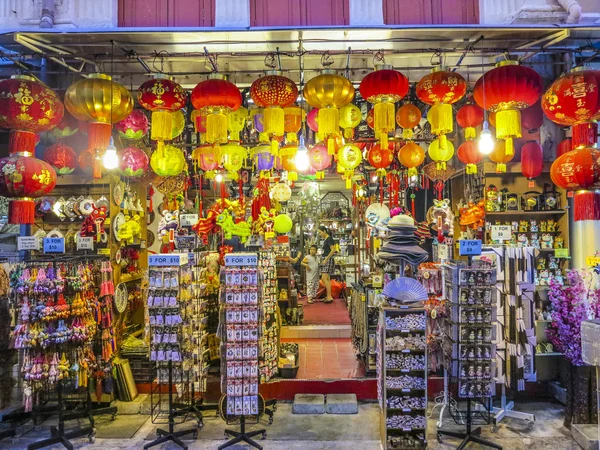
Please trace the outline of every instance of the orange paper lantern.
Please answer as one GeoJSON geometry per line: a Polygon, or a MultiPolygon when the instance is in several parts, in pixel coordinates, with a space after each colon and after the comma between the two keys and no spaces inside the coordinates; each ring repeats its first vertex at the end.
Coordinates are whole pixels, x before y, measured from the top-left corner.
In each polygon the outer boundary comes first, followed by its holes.
{"type": "Polygon", "coordinates": [[[402,135],[404,139],[412,139],[413,135],[413,130],[420,122],[422,117],[422,113],[418,107],[411,103],[407,103],[398,109],[396,116],[396,122],[399,126],[403,128],[403,133],[402,135]]]}
{"type": "Polygon", "coordinates": [[[422,164],[425,158],[425,151],[418,145],[412,142],[409,142],[400,149],[398,153],[398,158],[401,164],[409,169],[408,174],[409,177],[414,176],[418,174],[417,167],[422,164]]]}

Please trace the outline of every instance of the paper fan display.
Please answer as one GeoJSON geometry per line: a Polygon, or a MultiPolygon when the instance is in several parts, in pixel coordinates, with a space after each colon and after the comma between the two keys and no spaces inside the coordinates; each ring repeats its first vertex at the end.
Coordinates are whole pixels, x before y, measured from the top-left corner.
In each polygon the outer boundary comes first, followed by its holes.
{"type": "Polygon", "coordinates": [[[405,277],[400,277],[391,281],[384,287],[383,292],[384,295],[391,298],[404,303],[410,303],[428,300],[428,295],[426,290],[416,279],[405,277]]]}

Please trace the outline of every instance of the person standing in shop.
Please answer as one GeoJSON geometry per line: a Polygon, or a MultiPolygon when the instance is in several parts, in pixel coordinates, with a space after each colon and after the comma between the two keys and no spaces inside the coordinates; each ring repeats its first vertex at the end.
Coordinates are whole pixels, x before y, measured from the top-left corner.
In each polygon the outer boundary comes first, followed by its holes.
{"type": "Polygon", "coordinates": [[[307,292],[308,304],[313,304],[316,299],[319,286],[319,262],[317,256],[317,245],[311,245],[308,255],[305,256],[301,263],[306,269],[306,276],[307,292]]]}
{"type": "Polygon", "coordinates": [[[332,303],[333,301],[331,285],[331,274],[333,274],[335,265],[334,256],[337,250],[337,246],[334,240],[329,233],[329,230],[324,225],[320,225],[318,231],[320,238],[324,240],[323,245],[323,250],[321,264],[321,277],[326,289],[326,297],[323,303],[332,303]]]}

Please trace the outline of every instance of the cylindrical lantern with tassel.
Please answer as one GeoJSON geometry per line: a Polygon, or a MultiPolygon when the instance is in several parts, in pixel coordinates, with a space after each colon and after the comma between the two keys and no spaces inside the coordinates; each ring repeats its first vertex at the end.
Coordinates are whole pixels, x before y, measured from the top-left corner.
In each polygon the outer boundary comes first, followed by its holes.
{"type": "Polygon", "coordinates": [[[459,161],[466,165],[465,170],[466,174],[478,174],[477,166],[483,159],[483,154],[479,151],[477,143],[473,140],[467,140],[458,147],[457,153],[457,157],[459,161]]]}
{"type": "Polygon", "coordinates": [[[446,141],[446,148],[442,147],[441,140],[434,140],[430,145],[428,149],[428,153],[432,161],[436,162],[436,166],[437,170],[446,170],[447,166],[447,162],[454,156],[454,146],[450,140],[446,141]]]}
{"type": "Polygon", "coordinates": [[[230,141],[235,141],[239,142],[241,139],[240,134],[245,128],[249,113],[245,107],[240,106],[236,111],[233,111],[227,114],[227,120],[228,124],[227,127],[230,134],[230,141]]]}
{"type": "Polygon", "coordinates": [[[539,176],[542,172],[544,163],[543,160],[543,150],[538,141],[528,141],[523,146],[521,150],[521,159],[522,173],[527,179],[532,180],[539,176]]]}
{"type": "Polygon", "coordinates": [[[360,109],[356,105],[349,103],[351,104],[346,105],[340,109],[340,126],[344,131],[343,135],[346,140],[350,140],[354,138],[354,129],[361,123],[362,117],[360,109]]]}
{"type": "Polygon", "coordinates": [[[496,163],[496,173],[506,173],[506,164],[512,160],[515,154],[508,154],[506,150],[506,141],[498,140],[496,142],[493,150],[488,156],[491,161],[496,163]]]}
{"type": "Polygon", "coordinates": [[[482,124],[484,120],[484,110],[475,104],[466,104],[459,109],[456,116],[456,120],[459,126],[464,129],[464,135],[466,140],[472,140],[476,138],[476,128],[482,124]]]}

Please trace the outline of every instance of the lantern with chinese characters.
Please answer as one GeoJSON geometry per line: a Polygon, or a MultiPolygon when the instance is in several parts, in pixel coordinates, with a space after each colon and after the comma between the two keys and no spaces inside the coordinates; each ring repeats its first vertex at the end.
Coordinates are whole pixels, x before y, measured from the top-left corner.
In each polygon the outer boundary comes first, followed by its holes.
{"type": "Polygon", "coordinates": [[[343,169],[343,178],[346,184],[346,189],[351,189],[352,185],[352,178],[355,169],[359,166],[362,161],[362,152],[360,148],[352,144],[346,144],[340,148],[337,155],[338,166],[343,169]]]}
{"type": "Polygon", "coordinates": [[[316,172],[316,179],[320,180],[325,178],[325,170],[331,166],[332,162],[332,156],[328,153],[328,149],[322,144],[315,144],[308,152],[309,164],[316,172]]]}
{"type": "Polygon", "coordinates": [[[514,153],[509,155],[506,151],[506,141],[498,140],[495,144],[493,151],[488,155],[490,160],[496,163],[496,173],[506,173],[506,163],[510,162],[514,158],[514,153]]]}
{"type": "Polygon", "coordinates": [[[143,138],[148,133],[149,127],[149,122],[144,112],[138,109],[134,109],[126,118],[115,124],[115,127],[118,133],[122,138],[130,140],[138,140],[143,138]]]}
{"type": "Polygon", "coordinates": [[[301,130],[304,112],[300,107],[295,106],[292,106],[284,108],[284,130],[287,134],[286,135],[287,143],[289,144],[298,143],[298,138],[297,133],[301,130]]]}
{"type": "Polygon", "coordinates": [[[417,144],[412,142],[408,142],[399,150],[398,155],[399,160],[402,165],[408,168],[408,176],[410,177],[418,175],[417,167],[423,163],[425,158],[425,153],[423,149],[417,144]]]}
{"type": "Polygon", "coordinates": [[[466,140],[471,140],[476,138],[476,128],[482,124],[484,120],[484,110],[475,104],[466,104],[459,109],[456,116],[456,121],[460,127],[464,128],[464,135],[466,140]]]}
{"type": "Polygon", "coordinates": [[[351,104],[346,105],[340,109],[340,126],[344,131],[343,135],[345,139],[352,139],[354,136],[354,129],[361,123],[362,117],[360,109],[354,104],[350,103],[351,104]]]}
{"type": "Polygon", "coordinates": [[[466,174],[477,174],[478,171],[477,166],[483,159],[483,154],[479,151],[477,143],[473,140],[467,140],[458,147],[457,153],[457,157],[459,161],[466,165],[465,170],[466,174]]]}
{"type": "Polygon", "coordinates": [[[393,152],[394,148],[394,142],[388,142],[388,146],[383,147],[379,144],[374,145],[368,152],[367,157],[369,164],[377,170],[377,175],[381,178],[386,175],[386,169],[391,165],[394,156],[393,152]]]}
{"type": "Polygon", "coordinates": [[[556,156],[557,157],[558,157],[567,152],[572,150],[573,149],[572,144],[572,138],[568,138],[563,140],[557,145],[556,156]]]}
{"type": "Polygon", "coordinates": [[[319,109],[317,108],[313,108],[308,114],[306,120],[306,122],[308,126],[313,132],[317,133],[319,132],[318,123],[318,117],[319,109]]]}
{"type": "Polygon", "coordinates": [[[56,137],[60,139],[72,136],[77,133],[78,129],[78,123],[76,119],[67,112],[65,112],[62,120],[56,127],[52,129],[52,134],[56,137]]]}
{"type": "Polygon", "coordinates": [[[281,167],[281,169],[287,171],[287,177],[289,181],[293,182],[298,180],[298,176],[295,161],[295,154],[292,156],[280,156],[278,161],[281,167]]]}
{"type": "Polygon", "coordinates": [[[259,145],[251,149],[250,154],[254,161],[256,167],[260,173],[260,178],[269,178],[271,169],[273,169],[275,157],[272,153],[268,135],[265,133],[259,133],[259,145]]]}
{"type": "Polygon", "coordinates": [[[58,175],[62,175],[71,174],[77,166],[77,156],[75,152],[71,147],[60,142],[59,142],[47,148],[44,154],[44,160],[52,166],[58,175]]]}
{"type": "Polygon", "coordinates": [[[230,133],[230,141],[240,141],[240,133],[244,130],[248,116],[248,110],[244,107],[239,107],[236,111],[232,111],[227,115],[228,129],[230,133]]]}
{"type": "Polygon", "coordinates": [[[435,140],[429,145],[428,153],[432,161],[436,162],[436,170],[447,170],[447,163],[454,155],[454,146],[451,141],[446,141],[446,148],[442,147],[441,140],[435,140]]]}
{"type": "Polygon", "coordinates": [[[582,67],[578,67],[555,81],[546,91],[542,98],[542,108],[546,116],[554,122],[560,125],[572,127],[573,149],[596,145],[598,130],[596,121],[600,119],[600,71],[586,70],[582,67]]]}
{"type": "Polygon", "coordinates": [[[13,224],[33,224],[35,216],[35,203],[33,199],[48,194],[56,185],[56,174],[53,168],[47,163],[34,157],[35,146],[39,137],[37,133],[48,131],[60,123],[64,115],[64,107],[56,93],[45,85],[28,76],[15,75],[8,79],[0,81],[0,127],[10,129],[8,146],[9,156],[0,160],[0,195],[10,197],[9,206],[9,222],[13,224]]]}
{"type": "Polygon", "coordinates": [[[586,147],[581,149],[571,150],[558,157],[553,163],[551,167],[551,178],[553,183],[562,189],[575,191],[589,189],[600,188],[600,150],[590,147],[586,147]]]}
{"type": "Polygon", "coordinates": [[[218,169],[221,158],[221,146],[217,147],[210,144],[203,144],[192,151],[192,158],[199,168],[204,172],[204,176],[208,179],[214,179],[216,175],[216,170],[218,169]]]}
{"type": "Polygon", "coordinates": [[[517,61],[507,60],[497,64],[496,68],[489,71],[479,78],[475,85],[473,95],[477,104],[488,111],[496,113],[496,138],[506,140],[506,157],[514,155],[514,148],[513,139],[521,137],[521,115],[520,110],[527,108],[535,104],[541,95],[543,87],[542,79],[533,69],[519,65],[517,61]]]}
{"type": "Polygon", "coordinates": [[[413,139],[413,129],[420,123],[422,116],[420,109],[412,103],[407,103],[398,109],[396,116],[396,122],[399,126],[403,128],[402,138],[406,139],[413,139]]]}
{"type": "Polygon", "coordinates": [[[375,66],[375,71],[365,76],[360,85],[360,92],[363,98],[369,102],[374,104],[374,123],[375,137],[379,139],[379,142],[382,148],[387,148],[388,142],[388,133],[395,131],[395,103],[401,100],[408,93],[409,87],[408,79],[401,72],[393,70],[392,66],[388,65],[375,66]]]}
{"type": "Polygon", "coordinates": [[[209,75],[209,79],[201,82],[194,88],[191,95],[191,99],[193,106],[207,116],[206,125],[206,142],[218,145],[227,143],[228,139],[227,126],[227,116],[230,112],[235,111],[241,106],[242,98],[238,88],[232,83],[226,80],[224,76],[216,73],[209,75]]]}
{"type": "Polygon", "coordinates": [[[238,180],[239,176],[238,172],[243,167],[247,157],[247,150],[235,141],[221,147],[221,152],[223,168],[228,171],[229,175],[232,180],[238,180]]]}
{"type": "Polygon", "coordinates": [[[77,119],[88,123],[88,150],[103,152],[110,143],[112,125],[126,118],[133,111],[134,101],[129,91],[122,85],[113,81],[109,75],[98,73],[93,73],[86,78],[73,83],[67,89],[64,97],[66,109],[77,119]]]}
{"type": "Polygon", "coordinates": [[[186,167],[186,163],[185,156],[181,150],[171,145],[164,145],[155,150],[150,159],[150,164],[154,172],[161,177],[176,176],[180,174],[186,167]]]}
{"type": "Polygon", "coordinates": [[[465,95],[467,86],[466,82],[462,76],[456,72],[449,71],[441,66],[433,68],[431,73],[422,78],[417,85],[416,90],[416,94],[421,101],[432,106],[427,115],[428,122],[430,123],[432,133],[439,136],[440,147],[445,150],[447,141],[446,134],[453,132],[453,111],[452,104],[456,103],[465,95]]]}
{"type": "Polygon", "coordinates": [[[308,81],[305,86],[303,91],[304,97],[308,104],[315,108],[319,108],[318,115],[318,132],[321,137],[327,141],[327,148],[330,155],[335,154],[335,139],[339,133],[339,108],[349,104],[354,98],[355,90],[351,82],[344,77],[336,74],[331,70],[324,70],[322,74],[308,81]]]}
{"type": "Polygon", "coordinates": [[[298,96],[298,90],[296,84],[290,79],[281,75],[280,71],[268,71],[266,76],[260,78],[253,82],[250,89],[250,95],[255,104],[260,108],[264,108],[263,112],[264,116],[264,131],[270,137],[274,155],[279,145],[277,137],[282,137],[284,133],[285,115],[283,108],[293,105],[298,96]]]}
{"type": "Polygon", "coordinates": [[[187,98],[185,90],[178,84],[171,80],[166,75],[158,74],[154,78],[143,83],[138,90],[138,101],[143,108],[152,112],[151,125],[151,139],[157,141],[159,146],[163,145],[164,141],[169,141],[172,137],[172,131],[174,127],[173,120],[173,113],[180,110],[185,106],[187,98]]]}
{"type": "Polygon", "coordinates": [[[271,198],[279,202],[287,202],[291,198],[292,194],[291,188],[285,183],[281,182],[275,184],[271,190],[271,198]]]}
{"type": "Polygon", "coordinates": [[[521,159],[522,173],[527,179],[532,180],[541,174],[543,169],[543,150],[540,144],[536,141],[528,141],[523,146],[521,150],[521,159]]]}
{"type": "Polygon", "coordinates": [[[142,177],[148,169],[149,163],[149,159],[147,154],[143,150],[136,147],[127,147],[119,152],[119,173],[123,176],[133,178],[142,177]]]}

